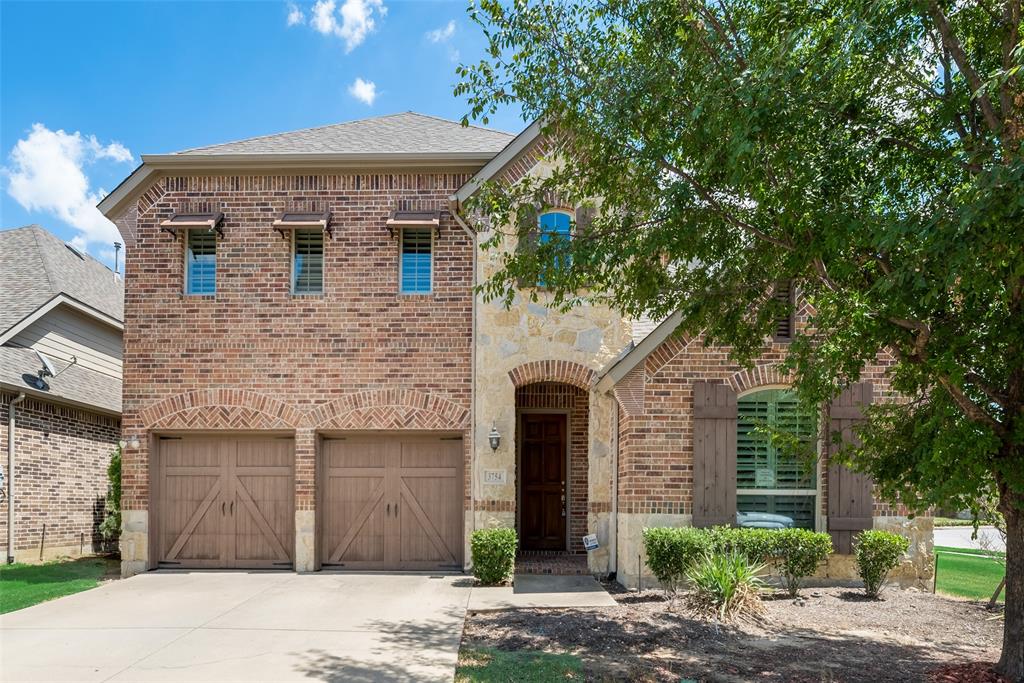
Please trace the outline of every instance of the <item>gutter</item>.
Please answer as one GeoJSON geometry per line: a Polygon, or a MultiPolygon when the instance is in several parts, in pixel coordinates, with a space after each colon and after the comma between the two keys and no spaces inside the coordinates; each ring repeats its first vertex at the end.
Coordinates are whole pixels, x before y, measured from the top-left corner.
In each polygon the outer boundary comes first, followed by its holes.
{"type": "Polygon", "coordinates": [[[7,564],[14,564],[15,538],[14,493],[15,438],[15,428],[16,424],[15,413],[15,406],[25,400],[26,396],[25,392],[21,392],[11,400],[8,406],[8,453],[6,489],[7,507],[7,564]]]}
{"type": "Polygon", "coordinates": [[[477,528],[476,523],[475,504],[477,495],[476,486],[477,479],[476,472],[476,454],[477,376],[476,351],[478,310],[475,288],[477,283],[478,273],[478,251],[476,234],[463,218],[460,212],[460,207],[458,198],[454,195],[449,198],[449,210],[453,218],[471,240],[472,248],[472,276],[471,293],[472,297],[471,316],[471,366],[470,439],[470,500],[471,530],[475,532],[477,528]]]}

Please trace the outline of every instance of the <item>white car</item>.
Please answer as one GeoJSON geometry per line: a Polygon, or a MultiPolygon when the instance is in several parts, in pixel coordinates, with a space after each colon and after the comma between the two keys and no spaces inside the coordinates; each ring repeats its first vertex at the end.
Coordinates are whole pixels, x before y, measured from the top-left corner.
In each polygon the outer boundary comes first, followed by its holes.
{"type": "Polygon", "coordinates": [[[752,512],[737,512],[736,517],[736,526],[744,528],[757,528],[776,529],[791,528],[795,525],[792,518],[782,515],[768,513],[752,512]]]}

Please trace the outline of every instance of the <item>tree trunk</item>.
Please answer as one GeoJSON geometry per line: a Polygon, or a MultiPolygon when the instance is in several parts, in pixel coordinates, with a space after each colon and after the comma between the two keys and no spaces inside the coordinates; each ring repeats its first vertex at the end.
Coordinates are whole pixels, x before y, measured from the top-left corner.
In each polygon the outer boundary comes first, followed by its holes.
{"type": "Polygon", "coordinates": [[[1005,518],[1006,528],[1005,617],[1002,653],[997,669],[1011,681],[1024,681],[1024,496],[1011,492],[1007,486],[1003,491],[1000,502],[1000,509],[1005,518]]]}

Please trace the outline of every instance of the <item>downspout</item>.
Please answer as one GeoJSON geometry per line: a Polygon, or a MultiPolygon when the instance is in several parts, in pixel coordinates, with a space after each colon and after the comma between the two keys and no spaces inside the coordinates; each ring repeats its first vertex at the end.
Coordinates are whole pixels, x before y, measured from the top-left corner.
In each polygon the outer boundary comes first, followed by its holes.
{"type": "Polygon", "coordinates": [[[25,392],[21,392],[10,401],[8,409],[8,451],[6,491],[7,503],[7,564],[14,564],[15,541],[14,492],[15,438],[15,406],[23,401],[26,397],[25,392]]]}
{"type": "Polygon", "coordinates": [[[476,486],[476,420],[477,408],[476,404],[477,390],[476,344],[477,340],[477,296],[475,291],[478,273],[478,246],[475,232],[465,221],[461,215],[458,199],[453,194],[449,199],[449,210],[453,218],[470,239],[472,246],[472,274],[471,293],[472,297],[471,316],[471,368],[470,443],[470,500],[471,530],[475,532],[477,528],[477,522],[475,512],[475,504],[477,495],[476,486]]]}

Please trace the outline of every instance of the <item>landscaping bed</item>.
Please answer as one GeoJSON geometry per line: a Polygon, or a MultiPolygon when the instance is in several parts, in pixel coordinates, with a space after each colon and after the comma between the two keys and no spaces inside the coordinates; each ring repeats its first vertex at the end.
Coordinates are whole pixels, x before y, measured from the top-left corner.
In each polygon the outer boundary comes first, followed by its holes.
{"type": "MultiPolygon", "coordinates": [[[[947,666],[969,662],[991,663],[998,659],[1002,626],[981,604],[909,590],[886,589],[880,601],[865,600],[861,592],[846,588],[809,588],[795,601],[785,596],[766,600],[767,622],[724,626],[688,619],[681,602],[670,605],[659,591],[627,592],[616,584],[606,585],[618,604],[613,608],[586,610],[521,610],[467,614],[463,653],[487,651],[544,652],[579,656],[584,673],[564,675],[562,679],[676,681],[685,680],[756,681],[950,681],[949,672],[964,668],[947,666]]],[[[494,680],[467,674],[462,680],[494,680]]],[[[964,682],[990,679],[963,677],[964,682]]]]}

